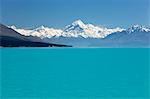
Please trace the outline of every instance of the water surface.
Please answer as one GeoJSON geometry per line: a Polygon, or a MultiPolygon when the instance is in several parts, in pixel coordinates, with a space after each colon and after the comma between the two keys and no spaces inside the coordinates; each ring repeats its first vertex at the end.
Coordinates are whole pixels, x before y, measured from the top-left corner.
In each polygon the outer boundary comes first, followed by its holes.
{"type": "Polygon", "coordinates": [[[107,99],[115,98],[148,99],[149,97],[149,51],[150,49],[146,48],[136,49],[132,49],[128,48],[124,49],[86,48],[78,48],[80,49],[72,48],[1,48],[1,88],[2,98],[7,99],[12,99],[10,98],[16,99],[33,98],[38,99],[42,98],[46,99],[53,98],[93,98],[91,99],[100,98],[109,98],[107,99]]]}

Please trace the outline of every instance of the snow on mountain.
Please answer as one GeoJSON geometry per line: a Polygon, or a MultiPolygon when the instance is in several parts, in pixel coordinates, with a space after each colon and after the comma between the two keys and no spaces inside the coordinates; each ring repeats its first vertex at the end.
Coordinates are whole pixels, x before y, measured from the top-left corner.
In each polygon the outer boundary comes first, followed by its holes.
{"type": "Polygon", "coordinates": [[[71,25],[66,26],[65,30],[59,29],[50,28],[42,26],[35,29],[21,29],[14,27],[16,26],[12,26],[9,28],[11,28],[23,35],[28,36],[36,36],[41,38],[45,38],[60,37],[60,36],[63,37],[74,37],[78,38],[76,37],[91,38],[104,38],[108,35],[116,32],[121,32],[125,30],[125,29],[120,28],[118,27],[113,29],[109,29],[104,27],[95,26],[91,24],[86,24],[80,20],[78,20],[74,21],[71,25]]]}
{"type": "Polygon", "coordinates": [[[138,25],[134,25],[132,26],[126,31],[130,33],[138,31],[143,32],[150,32],[150,28],[143,26],[138,25]]]}
{"type": "Polygon", "coordinates": [[[58,37],[61,36],[63,31],[59,29],[50,28],[42,26],[41,27],[34,29],[31,33],[31,35],[36,36],[43,38],[47,38],[45,37],[50,38],[54,36],[58,37]]]}
{"type": "Polygon", "coordinates": [[[13,25],[13,26],[8,27],[11,28],[16,31],[22,35],[26,36],[30,36],[32,31],[33,30],[24,29],[20,29],[13,25]]]}
{"type": "Polygon", "coordinates": [[[36,36],[42,38],[50,38],[54,36],[57,36],[55,37],[59,36],[58,37],[61,36],[63,31],[59,29],[50,28],[42,26],[35,29],[19,29],[13,26],[11,26],[11,28],[23,35],[28,36],[36,36]]]}
{"type": "Polygon", "coordinates": [[[72,37],[77,37],[92,38],[103,38],[112,33],[116,32],[120,32],[124,30],[124,29],[119,28],[111,29],[106,28],[92,25],[93,24],[86,24],[81,21],[82,20],[78,20],[74,22],[70,25],[66,26],[66,29],[64,31],[68,33],[66,34],[72,37]]]}

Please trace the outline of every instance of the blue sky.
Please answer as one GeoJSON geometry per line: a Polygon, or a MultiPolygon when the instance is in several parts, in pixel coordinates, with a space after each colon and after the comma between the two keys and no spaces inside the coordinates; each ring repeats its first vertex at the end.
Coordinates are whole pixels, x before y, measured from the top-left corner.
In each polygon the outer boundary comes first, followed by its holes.
{"type": "Polygon", "coordinates": [[[139,24],[147,26],[149,25],[148,19],[150,15],[149,14],[149,0],[1,0],[1,23],[8,25],[13,25],[13,24],[19,27],[23,27],[30,28],[37,27],[41,25],[50,26],[48,27],[62,28],[66,25],[70,24],[73,20],[80,19],[87,23],[92,23],[97,25],[101,25],[109,27],[114,27],[119,26],[124,27],[128,27],[134,24],[139,24]]]}

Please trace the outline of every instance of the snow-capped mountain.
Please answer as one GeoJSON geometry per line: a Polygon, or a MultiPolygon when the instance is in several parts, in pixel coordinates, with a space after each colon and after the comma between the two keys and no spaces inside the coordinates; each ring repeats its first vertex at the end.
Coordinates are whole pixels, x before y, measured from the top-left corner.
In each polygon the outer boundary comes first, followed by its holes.
{"type": "Polygon", "coordinates": [[[62,35],[63,31],[59,29],[55,29],[42,26],[35,29],[19,29],[14,26],[9,27],[11,28],[23,35],[28,36],[36,36],[42,38],[50,38],[55,36],[58,37],[62,35]]]}
{"type": "Polygon", "coordinates": [[[105,38],[106,36],[115,32],[120,32],[126,29],[122,29],[118,27],[119,28],[110,29],[103,27],[95,26],[91,24],[86,24],[81,21],[82,20],[78,20],[74,22],[70,25],[66,26],[65,30],[63,31],[66,32],[67,36],[73,37],[77,37],[90,38],[105,38]]]}
{"type": "Polygon", "coordinates": [[[10,28],[2,24],[0,24],[0,47],[72,47],[68,45],[58,44],[53,44],[48,42],[44,42],[41,38],[31,36],[27,36],[21,35],[21,34],[17,32],[13,29],[11,29],[16,27],[12,26],[14,27],[10,28]]]}
{"type": "Polygon", "coordinates": [[[65,29],[58,29],[50,28],[42,26],[35,29],[21,29],[14,27],[16,26],[11,26],[11,28],[23,35],[28,36],[36,36],[41,38],[45,38],[60,37],[72,37],[79,38],[77,37],[90,38],[104,38],[110,34],[117,32],[121,32],[125,30],[126,29],[119,28],[119,27],[112,29],[107,28],[93,25],[91,24],[86,24],[80,20],[78,20],[74,21],[71,25],[67,25],[65,29]]]}
{"type": "Polygon", "coordinates": [[[116,28],[108,28],[85,23],[80,20],[77,20],[75,21],[69,25],[68,25],[63,29],[59,29],[51,28],[43,26],[39,27],[35,29],[20,29],[13,26],[9,27],[11,28],[23,35],[28,36],[32,36],[42,38],[41,40],[46,43],[62,44],[66,45],[70,45],[74,47],[150,47],[150,28],[148,27],[138,25],[134,25],[127,29],[123,29],[118,27],[116,28]]]}

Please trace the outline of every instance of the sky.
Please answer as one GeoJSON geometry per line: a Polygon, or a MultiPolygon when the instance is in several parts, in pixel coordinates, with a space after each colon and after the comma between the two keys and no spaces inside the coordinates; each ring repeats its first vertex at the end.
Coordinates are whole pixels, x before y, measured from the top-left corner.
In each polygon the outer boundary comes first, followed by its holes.
{"type": "Polygon", "coordinates": [[[96,25],[100,25],[108,27],[115,27],[119,26],[121,27],[125,27],[125,28],[135,24],[149,26],[150,20],[149,21],[150,13],[149,0],[0,0],[1,1],[1,5],[0,9],[1,13],[0,20],[1,23],[7,25],[14,25],[18,27],[31,28],[37,27],[42,25],[50,27],[58,28],[62,28],[69,24],[78,19],[80,19],[86,23],[91,23],[96,25]]]}

